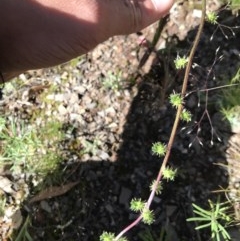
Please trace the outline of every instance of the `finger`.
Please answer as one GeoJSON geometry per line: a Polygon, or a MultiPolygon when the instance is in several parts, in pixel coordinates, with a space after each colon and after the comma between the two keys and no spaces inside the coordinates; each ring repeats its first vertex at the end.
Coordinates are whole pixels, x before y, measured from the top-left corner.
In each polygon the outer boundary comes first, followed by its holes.
{"type": "Polygon", "coordinates": [[[108,20],[112,26],[109,28],[114,30],[114,34],[127,34],[135,32],[140,30],[155,22],[168,13],[173,3],[173,0],[124,0],[120,1],[116,0],[117,1],[112,1],[114,6],[108,6],[113,9],[108,9],[108,16],[111,16],[108,20]],[[114,11],[115,15],[110,13],[114,11]]]}

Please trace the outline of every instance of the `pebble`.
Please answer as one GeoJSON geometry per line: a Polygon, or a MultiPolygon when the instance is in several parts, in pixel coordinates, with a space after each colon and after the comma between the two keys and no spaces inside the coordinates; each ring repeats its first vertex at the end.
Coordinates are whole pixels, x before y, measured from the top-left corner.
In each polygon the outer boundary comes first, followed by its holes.
{"type": "Polygon", "coordinates": [[[114,213],[114,209],[112,205],[108,204],[105,206],[105,209],[110,213],[114,213]]]}
{"type": "Polygon", "coordinates": [[[171,217],[173,213],[177,210],[177,206],[172,205],[168,205],[164,208],[166,208],[166,213],[167,217],[171,217]]]}
{"type": "Polygon", "coordinates": [[[65,106],[64,107],[61,103],[58,107],[58,110],[59,114],[65,116],[68,112],[68,111],[65,106]]]}
{"type": "Polygon", "coordinates": [[[1,189],[5,192],[9,194],[11,194],[15,193],[15,192],[12,187],[13,185],[13,183],[6,177],[0,176],[0,189],[1,189]]]}
{"type": "Polygon", "coordinates": [[[79,94],[81,95],[85,95],[84,94],[86,91],[86,87],[83,85],[79,85],[81,86],[74,86],[74,89],[73,90],[79,94]]]}
{"type": "Polygon", "coordinates": [[[99,150],[97,153],[97,154],[101,159],[106,161],[106,160],[110,159],[110,157],[107,152],[103,151],[104,150],[99,150]]]}
{"type": "Polygon", "coordinates": [[[129,205],[130,199],[132,195],[132,191],[128,188],[124,187],[121,187],[121,190],[119,198],[119,203],[126,206],[127,208],[129,205]]]}
{"type": "Polygon", "coordinates": [[[47,201],[43,200],[40,202],[40,205],[41,209],[49,213],[53,212],[52,211],[51,207],[47,201]]]}

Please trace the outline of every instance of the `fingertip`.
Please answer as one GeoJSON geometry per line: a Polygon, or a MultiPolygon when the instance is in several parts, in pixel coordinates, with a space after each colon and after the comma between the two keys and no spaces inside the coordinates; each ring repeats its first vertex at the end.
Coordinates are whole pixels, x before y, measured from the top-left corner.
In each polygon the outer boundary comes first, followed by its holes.
{"type": "Polygon", "coordinates": [[[168,14],[171,8],[174,3],[174,0],[147,0],[144,2],[145,8],[142,9],[142,22],[143,26],[141,27],[145,27],[153,23],[168,14]]]}
{"type": "Polygon", "coordinates": [[[174,0],[152,0],[152,2],[158,13],[163,16],[167,14],[170,10],[174,2],[174,0]]]}

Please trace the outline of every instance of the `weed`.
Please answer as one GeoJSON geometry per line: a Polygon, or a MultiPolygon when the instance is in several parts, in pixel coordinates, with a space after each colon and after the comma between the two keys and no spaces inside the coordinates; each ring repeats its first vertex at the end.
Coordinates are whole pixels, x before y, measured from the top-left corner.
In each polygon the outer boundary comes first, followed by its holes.
{"type": "Polygon", "coordinates": [[[227,120],[233,129],[237,129],[240,125],[240,88],[236,88],[235,84],[240,85],[240,68],[239,68],[235,75],[229,82],[229,88],[225,89],[221,92],[220,101],[220,111],[223,116],[223,119],[227,120]],[[233,85],[232,87],[230,86],[233,85]]]}
{"type": "Polygon", "coordinates": [[[206,228],[210,228],[211,230],[211,237],[214,241],[218,241],[222,240],[221,237],[225,240],[230,240],[230,236],[226,229],[225,230],[226,226],[229,226],[233,219],[233,217],[228,214],[230,208],[232,208],[227,204],[229,203],[220,203],[220,200],[218,199],[215,205],[210,199],[209,202],[210,210],[207,210],[203,209],[197,205],[192,203],[193,207],[193,212],[197,215],[196,217],[188,218],[187,221],[192,222],[199,222],[204,223],[194,228],[197,230],[206,228]]]}
{"type": "Polygon", "coordinates": [[[239,125],[240,125],[240,106],[235,106],[231,108],[223,108],[222,107],[221,112],[224,118],[225,119],[230,123],[231,127],[233,127],[239,125]]]}
{"type": "Polygon", "coordinates": [[[22,169],[26,172],[31,173],[36,173],[40,174],[45,175],[49,172],[54,170],[59,162],[59,158],[56,143],[60,141],[63,137],[60,131],[61,124],[58,122],[49,122],[45,126],[38,130],[31,128],[27,128],[23,122],[18,122],[11,118],[9,126],[4,118],[0,118],[0,130],[1,150],[0,163],[1,165],[10,164],[13,173],[21,171],[22,169]]]}
{"type": "Polygon", "coordinates": [[[230,8],[235,12],[239,10],[240,8],[240,0],[232,0],[230,1],[229,2],[230,8]]]}
{"type": "Polygon", "coordinates": [[[81,153],[83,154],[87,154],[85,153],[92,154],[94,157],[94,154],[95,156],[98,150],[100,145],[101,145],[101,141],[97,138],[96,138],[92,141],[84,140],[82,143],[82,144],[84,148],[83,152],[81,153]]]}
{"type": "MultiPolygon", "coordinates": [[[[224,90],[223,93],[220,104],[223,109],[230,109],[236,106],[240,105],[240,88],[236,88],[232,87],[234,88],[229,88],[224,90]]],[[[240,86],[240,83],[239,84],[240,86]]]]}
{"type": "MultiPolygon", "coordinates": [[[[170,96],[170,101],[173,107],[177,108],[177,111],[174,123],[168,144],[166,146],[160,142],[153,144],[152,149],[153,154],[160,156],[164,156],[164,158],[158,173],[156,180],[150,185],[151,192],[147,201],[141,201],[141,199],[133,199],[130,205],[133,211],[138,211],[140,212],[139,216],[116,236],[115,235],[111,236],[105,232],[103,233],[106,234],[105,239],[101,239],[102,235],[100,238],[101,241],[113,240],[116,241],[121,239],[125,233],[134,227],[141,221],[145,223],[151,225],[154,221],[154,216],[153,212],[150,208],[150,206],[156,193],[156,192],[160,193],[159,185],[162,178],[168,181],[173,181],[176,175],[176,170],[167,166],[173,143],[181,117],[183,117],[182,112],[184,109],[184,103],[183,99],[186,94],[187,85],[191,67],[192,67],[193,58],[203,29],[205,19],[206,5],[206,0],[202,0],[202,12],[203,12],[200,25],[191,50],[189,56],[190,57],[179,57],[178,55],[175,61],[175,65],[176,69],[186,68],[183,83],[182,90],[180,94],[175,94],[175,93],[170,96]]],[[[186,120],[191,117],[189,114],[186,114],[186,120]]]]}
{"type": "Polygon", "coordinates": [[[20,166],[24,166],[24,169],[30,170],[29,161],[33,156],[37,150],[40,145],[40,141],[37,136],[37,133],[33,130],[27,129],[23,122],[18,123],[13,119],[10,120],[10,125],[8,126],[5,124],[3,127],[3,123],[6,121],[2,118],[1,123],[2,123],[1,128],[0,138],[2,143],[2,147],[0,159],[1,164],[7,163],[12,165],[12,171],[15,172],[20,166]]]}
{"type": "Polygon", "coordinates": [[[108,72],[108,74],[105,78],[102,83],[104,87],[104,88],[112,90],[116,92],[117,91],[121,90],[122,88],[122,82],[121,84],[122,74],[120,70],[117,74],[114,74],[110,72],[108,72]]]}
{"type": "Polygon", "coordinates": [[[29,235],[28,229],[31,225],[31,221],[29,216],[28,216],[25,221],[23,225],[18,233],[17,237],[16,237],[15,241],[33,241],[33,239],[30,234],[29,235]]]}

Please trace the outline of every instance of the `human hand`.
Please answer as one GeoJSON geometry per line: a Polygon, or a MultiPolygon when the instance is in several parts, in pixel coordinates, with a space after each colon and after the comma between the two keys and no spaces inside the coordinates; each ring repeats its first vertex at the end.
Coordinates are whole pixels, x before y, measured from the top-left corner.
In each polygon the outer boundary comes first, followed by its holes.
{"type": "Polygon", "coordinates": [[[0,14],[1,18],[0,25],[0,70],[6,80],[29,69],[37,69],[56,65],[60,64],[87,52],[103,41],[114,35],[125,34],[136,32],[156,21],[166,14],[167,14],[174,0],[67,0],[27,0],[23,1],[19,0],[0,0],[0,14]]]}

